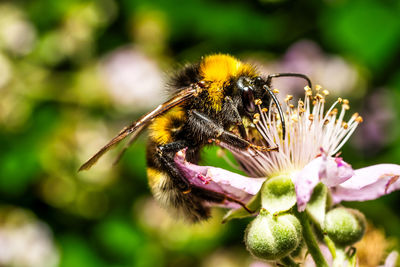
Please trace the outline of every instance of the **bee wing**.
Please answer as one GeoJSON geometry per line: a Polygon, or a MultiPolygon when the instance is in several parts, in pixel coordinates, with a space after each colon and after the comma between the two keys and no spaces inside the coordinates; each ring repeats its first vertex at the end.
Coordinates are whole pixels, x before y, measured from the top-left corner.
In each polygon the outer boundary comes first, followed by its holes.
{"type": "MultiPolygon", "coordinates": [[[[153,119],[174,107],[184,102],[192,97],[197,93],[197,89],[190,87],[182,90],[172,98],[160,105],[152,111],[146,114],[128,126],[121,130],[119,134],[116,136],[103,147],[94,155],[79,168],[79,171],[86,170],[90,169],[98,160],[101,157],[108,151],[128,136],[132,134],[132,138],[129,141],[128,145],[131,144],[138,135],[153,119]]],[[[121,157],[119,155],[118,159],[121,157]]]]}

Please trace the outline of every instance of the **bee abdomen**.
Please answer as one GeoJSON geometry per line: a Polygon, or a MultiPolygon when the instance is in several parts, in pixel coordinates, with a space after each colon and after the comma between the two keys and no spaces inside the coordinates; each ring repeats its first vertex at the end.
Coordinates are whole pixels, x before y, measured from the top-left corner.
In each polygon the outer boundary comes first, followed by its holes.
{"type": "Polygon", "coordinates": [[[188,220],[192,222],[195,222],[206,219],[210,217],[210,209],[203,204],[204,200],[189,192],[182,192],[174,183],[169,174],[161,170],[155,168],[149,167],[147,169],[147,174],[150,188],[154,197],[161,206],[172,212],[177,216],[188,220]]]}

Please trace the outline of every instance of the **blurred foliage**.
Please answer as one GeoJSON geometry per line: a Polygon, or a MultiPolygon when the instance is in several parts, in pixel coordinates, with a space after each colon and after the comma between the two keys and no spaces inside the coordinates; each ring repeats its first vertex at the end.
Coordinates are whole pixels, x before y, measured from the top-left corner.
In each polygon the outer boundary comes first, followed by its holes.
{"type": "MultiPolygon", "coordinates": [[[[84,266],[248,266],[252,260],[244,248],[242,240],[247,221],[234,221],[221,226],[222,210],[214,210],[214,219],[195,226],[173,221],[151,198],[145,175],[145,135],[136,142],[117,166],[111,166],[115,153],[105,156],[97,166],[88,172],[77,173],[78,166],[125,125],[161,102],[166,97],[163,86],[166,75],[184,63],[197,60],[205,54],[216,52],[230,53],[253,62],[263,71],[296,71],[309,74],[316,83],[320,83],[336,96],[340,94],[352,100],[352,110],[361,112],[365,120],[344,150],[342,156],[356,168],[383,162],[400,163],[399,112],[397,105],[400,100],[400,21],[398,17],[400,6],[399,1],[347,0],[304,1],[280,0],[225,1],[197,0],[188,1],[172,0],[38,0],[32,1],[0,1],[0,204],[0,230],[4,229],[4,222],[13,212],[36,216],[32,225],[47,224],[36,228],[45,240],[37,245],[54,246],[47,250],[54,258],[53,264],[65,267],[84,266]],[[337,85],[341,77],[348,79],[337,85]]],[[[376,201],[347,204],[362,210],[370,220],[395,241],[400,237],[399,194],[395,193],[376,201]]],[[[204,163],[231,169],[218,149],[209,148],[204,151],[204,163]]],[[[13,262],[0,257],[0,266],[17,266],[13,262]]],[[[34,261],[19,266],[43,266],[34,261]]],[[[295,83],[292,87],[301,90],[301,84],[295,83]]],[[[43,254],[44,263],[49,254],[43,254]]]]}

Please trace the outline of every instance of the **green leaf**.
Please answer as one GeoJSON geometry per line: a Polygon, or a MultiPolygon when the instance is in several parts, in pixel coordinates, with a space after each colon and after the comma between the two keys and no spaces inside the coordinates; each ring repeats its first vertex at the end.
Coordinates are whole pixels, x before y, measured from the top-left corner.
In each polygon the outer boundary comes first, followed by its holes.
{"type": "Polygon", "coordinates": [[[310,200],[307,205],[306,210],[314,222],[318,225],[321,230],[323,226],[325,218],[326,209],[328,194],[328,190],[327,188],[324,184],[320,183],[314,188],[314,190],[310,200]]]}
{"type": "Polygon", "coordinates": [[[295,188],[293,183],[289,176],[285,175],[281,175],[268,179],[263,185],[261,191],[261,206],[265,209],[271,214],[275,214],[287,211],[293,207],[296,203],[296,197],[295,188]]]}
{"type": "Polygon", "coordinates": [[[247,208],[252,211],[253,211],[253,213],[249,213],[246,209],[242,207],[238,209],[228,211],[226,215],[223,218],[222,223],[225,223],[233,219],[239,219],[254,216],[256,212],[258,212],[261,207],[261,195],[260,190],[249,202],[247,205],[247,208]]]}

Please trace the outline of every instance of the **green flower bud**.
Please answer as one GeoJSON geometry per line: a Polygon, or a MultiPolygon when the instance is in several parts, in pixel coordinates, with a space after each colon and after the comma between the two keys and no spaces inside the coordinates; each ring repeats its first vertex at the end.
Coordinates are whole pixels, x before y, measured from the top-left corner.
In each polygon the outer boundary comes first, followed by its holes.
{"type": "Polygon", "coordinates": [[[262,259],[271,260],[279,259],[287,255],[298,247],[302,239],[301,227],[300,223],[296,217],[290,214],[275,216],[266,213],[265,211],[262,211],[249,225],[245,234],[245,241],[248,251],[254,256],[262,259]]]}
{"type": "Polygon", "coordinates": [[[262,208],[266,209],[269,213],[276,214],[288,211],[290,209],[296,204],[296,196],[295,187],[290,177],[286,175],[281,175],[269,178],[263,185],[261,191],[261,204],[262,208]]]}
{"type": "Polygon", "coordinates": [[[335,244],[343,246],[348,246],[353,244],[361,239],[364,235],[366,222],[363,214],[357,210],[340,207],[341,208],[336,208],[330,211],[326,214],[324,230],[332,240],[335,244]]]}

